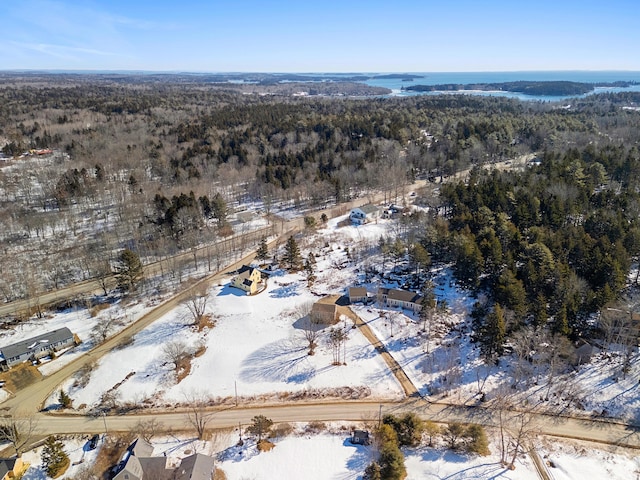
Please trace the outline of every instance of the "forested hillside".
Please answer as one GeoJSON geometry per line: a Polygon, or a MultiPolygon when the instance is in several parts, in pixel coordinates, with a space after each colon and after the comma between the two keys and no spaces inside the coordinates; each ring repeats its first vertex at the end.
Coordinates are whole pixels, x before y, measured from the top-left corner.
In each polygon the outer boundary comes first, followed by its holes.
{"type": "Polygon", "coordinates": [[[425,199],[433,214],[422,235],[424,245],[435,260],[455,261],[457,278],[471,289],[489,289],[492,301],[513,313],[515,325],[533,315],[535,323],[553,315],[558,332],[580,335],[586,315],[618,295],[640,244],[637,218],[638,138],[640,115],[631,109],[640,99],[630,94],[593,96],[573,103],[570,109],[553,104],[461,95],[355,99],[334,97],[249,95],[207,84],[172,82],[171,77],[141,82],[134,78],[86,80],[53,76],[36,78],[3,76],[0,88],[0,143],[5,156],[0,162],[0,191],[3,255],[0,289],[5,302],[100,274],[125,246],[150,260],[232,233],[226,216],[248,202],[258,202],[266,214],[284,205],[306,208],[342,202],[378,189],[394,194],[414,178],[427,178],[436,183],[471,167],[536,154],[539,162],[523,171],[488,172],[472,169],[467,182],[442,184],[440,197],[425,199]],[[22,155],[32,149],[51,149],[54,153],[22,155]]]}

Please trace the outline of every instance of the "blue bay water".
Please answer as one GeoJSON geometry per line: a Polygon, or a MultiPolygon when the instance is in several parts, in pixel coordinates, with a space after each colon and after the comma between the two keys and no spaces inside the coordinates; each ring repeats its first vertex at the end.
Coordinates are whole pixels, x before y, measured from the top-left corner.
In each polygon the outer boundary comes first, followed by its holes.
{"type": "MultiPolygon", "coordinates": [[[[518,81],[568,81],[588,83],[626,81],[640,82],[640,72],[636,71],[532,71],[528,72],[447,72],[425,73],[411,73],[411,75],[419,75],[424,78],[416,78],[410,81],[404,81],[397,79],[374,78],[366,81],[368,85],[388,88],[392,90],[394,96],[429,95],[438,94],[443,92],[411,92],[401,91],[402,87],[414,85],[463,84],[484,83],[494,83],[518,81]]],[[[557,101],[577,97],[575,96],[534,96],[511,92],[491,92],[465,91],[460,93],[490,96],[500,96],[525,100],[557,101]]],[[[599,87],[592,93],[630,91],[640,92],[640,85],[634,85],[627,88],[611,87],[599,87]]],[[[576,96],[583,97],[591,94],[576,96]]],[[[444,92],[453,94],[455,92],[444,92]]]]}

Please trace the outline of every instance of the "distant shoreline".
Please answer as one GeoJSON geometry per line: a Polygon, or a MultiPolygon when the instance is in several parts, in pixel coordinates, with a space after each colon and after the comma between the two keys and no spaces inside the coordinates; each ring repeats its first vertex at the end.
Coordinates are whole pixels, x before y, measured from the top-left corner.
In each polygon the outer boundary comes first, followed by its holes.
{"type": "Polygon", "coordinates": [[[565,81],[516,81],[514,82],[484,83],[456,84],[414,85],[404,87],[400,90],[415,92],[460,92],[464,91],[487,92],[506,92],[519,93],[527,95],[546,96],[557,96],[582,95],[593,92],[599,87],[616,88],[626,88],[640,84],[638,81],[597,82],[593,83],[565,81]]]}

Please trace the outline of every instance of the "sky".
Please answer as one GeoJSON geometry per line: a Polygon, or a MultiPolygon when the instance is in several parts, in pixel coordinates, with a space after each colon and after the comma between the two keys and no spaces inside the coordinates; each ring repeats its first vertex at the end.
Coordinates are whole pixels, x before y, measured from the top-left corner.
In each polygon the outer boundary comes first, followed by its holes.
{"type": "Polygon", "coordinates": [[[92,0],[0,0],[0,70],[31,69],[44,70],[128,70],[218,72],[426,72],[572,70],[623,70],[640,71],[640,2],[636,0],[532,0],[525,2],[509,0],[386,0],[329,0],[315,1],[271,0],[92,0]]]}

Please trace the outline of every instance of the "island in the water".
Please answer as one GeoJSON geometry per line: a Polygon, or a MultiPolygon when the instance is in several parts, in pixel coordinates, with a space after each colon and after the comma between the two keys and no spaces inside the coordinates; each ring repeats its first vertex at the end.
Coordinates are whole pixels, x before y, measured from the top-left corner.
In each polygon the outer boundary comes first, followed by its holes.
{"type": "Polygon", "coordinates": [[[620,81],[614,82],[588,83],[567,81],[516,81],[512,82],[488,83],[460,84],[418,85],[403,87],[404,91],[425,92],[470,91],[504,91],[535,96],[563,96],[580,95],[593,92],[596,87],[614,87],[625,88],[637,84],[637,82],[620,81]]]}

